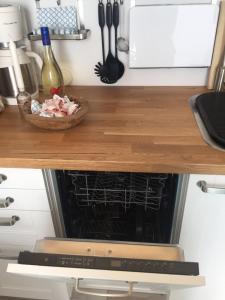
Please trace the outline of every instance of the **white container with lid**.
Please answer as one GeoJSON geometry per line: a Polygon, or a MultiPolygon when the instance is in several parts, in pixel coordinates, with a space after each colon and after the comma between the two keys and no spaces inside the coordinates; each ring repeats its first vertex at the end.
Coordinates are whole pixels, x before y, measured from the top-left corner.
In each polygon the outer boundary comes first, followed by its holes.
{"type": "Polygon", "coordinates": [[[19,6],[5,5],[0,5],[0,43],[7,43],[11,40],[15,42],[15,41],[19,41],[23,39],[23,33],[21,23],[21,18],[19,6]]]}

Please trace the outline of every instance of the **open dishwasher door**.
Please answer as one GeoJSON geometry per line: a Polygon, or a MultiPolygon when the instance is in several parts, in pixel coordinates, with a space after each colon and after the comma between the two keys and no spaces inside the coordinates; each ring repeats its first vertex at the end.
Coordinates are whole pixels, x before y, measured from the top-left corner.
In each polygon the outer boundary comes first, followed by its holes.
{"type": "Polygon", "coordinates": [[[199,275],[198,263],[185,262],[183,252],[179,247],[166,245],[125,243],[76,240],[64,239],[46,239],[37,241],[34,252],[21,252],[18,259],[18,264],[8,264],[7,272],[33,277],[50,278],[54,280],[67,280],[75,279],[75,283],[74,287],[77,293],[91,295],[109,297],[128,297],[135,293],[151,293],[165,295],[165,300],[171,289],[176,289],[201,286],[205,284],[204,277],[199,275]]]}

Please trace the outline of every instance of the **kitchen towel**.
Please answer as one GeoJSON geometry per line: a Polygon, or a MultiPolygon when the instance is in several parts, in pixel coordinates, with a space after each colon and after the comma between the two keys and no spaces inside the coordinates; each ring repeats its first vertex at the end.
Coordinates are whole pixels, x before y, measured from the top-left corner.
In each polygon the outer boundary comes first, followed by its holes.
{"type": "Polygon", "coordinates": [[[57,6],[59,7],[38,8],[37,10],[37,14],[38,24],[41,28],[41,26],[46,26],[50,28],[51,29],[72,29],[76,31],[77,31],[78,27],[77,24],[77,10],[75,6],[67,6],[61,7],[63,6],[57,6]]]}

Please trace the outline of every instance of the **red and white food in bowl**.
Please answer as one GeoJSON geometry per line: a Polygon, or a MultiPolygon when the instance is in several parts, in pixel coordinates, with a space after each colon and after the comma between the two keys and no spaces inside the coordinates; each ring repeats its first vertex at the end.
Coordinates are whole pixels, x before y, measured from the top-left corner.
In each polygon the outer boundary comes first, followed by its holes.
{"type": "Polygon", "coordinates": [[[52,99],[47,99],[42,103],[36,100],[32,100],[31,105],[31,113],[43,117],[53,118],[58,117],[64,117],[71,116],[75,114],[79,111],[81,107],[79,101],[75,99],[71,100],[66,94],[64,97],[54,94],[52,99]]]}

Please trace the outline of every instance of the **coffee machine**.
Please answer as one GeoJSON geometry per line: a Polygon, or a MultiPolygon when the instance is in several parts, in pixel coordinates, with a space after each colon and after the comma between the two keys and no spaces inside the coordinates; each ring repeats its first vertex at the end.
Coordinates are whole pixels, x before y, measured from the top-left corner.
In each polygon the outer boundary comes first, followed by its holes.
{"type": "Polygon", "coordinates": [[[16,45],[17,54],[21,69],[25,87],[26,91],[30,93],[34,99],[38,94],[38,82],[36,69],[37,67],[41,68],[42,62],[41,58],[35,53],[27,50],[24,41],[24,35],[21,16],[21,8],[17,6],[5,4],[6,5],[0,5],[0,95],[4,96],[10,104],[16,104],[15,99],[18,93],[18,89],[11,54],[9,48],[9,42],[13,41],[16,45]]]}

